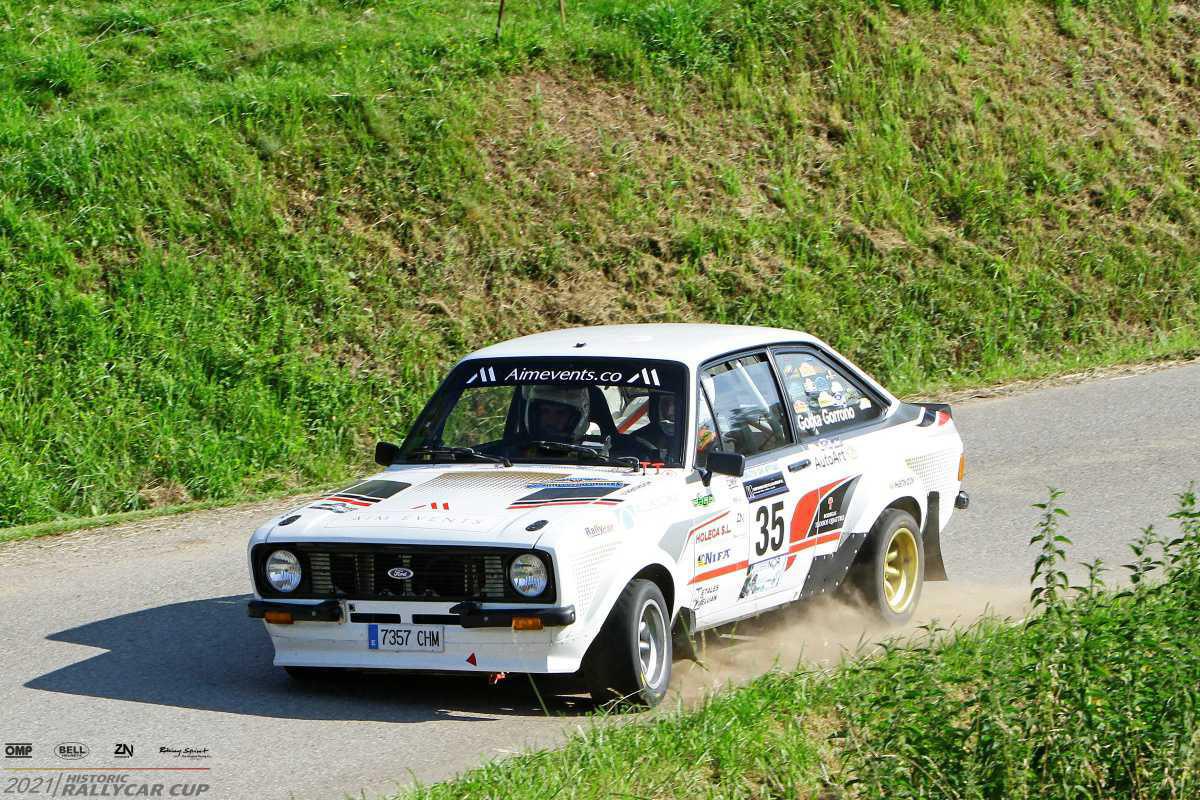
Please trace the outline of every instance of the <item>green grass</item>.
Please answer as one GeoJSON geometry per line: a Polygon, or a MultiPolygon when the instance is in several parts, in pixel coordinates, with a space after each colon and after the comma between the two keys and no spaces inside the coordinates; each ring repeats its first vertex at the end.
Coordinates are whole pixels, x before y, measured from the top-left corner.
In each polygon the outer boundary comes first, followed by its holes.
{"type": "Polygon", "coordinates": [[[1162,0],[883,2],[876,0],[588,0],[570,5],[564,29],[552,4],[513,3],[499,43],[493,40],[495,6],[446,0],[252,0],[202,3],[0,1],[0,527],[269,493],[340,480],[364,466],[374,437],[398,438],[446,365],[468,349],[504,337],[557,326],[618,321],[706,320],[801,327],[823,336],[901,393],[1200,350],[1200,276],[1200,22],[1162,0]]]}
{"type": "Polygon", "coordinates": [[[407,800],[515,797],[636,798],[972,798],[1086,799],[1095,798],[1191,798],[1200,791],[1200,511],[1192,490],[1181,496],[1179,536],[1164,542],[1150,529],[1134,544],[1124,589],[1105,589],[1099,566],[1092,565],[1087,586],[1070,588],[1063,568],[1068,542],[1058,524],[1064,513],[1052,495],[1032,543],[1040,546],[1031,595],[1037,612],[1021,625],[988,619],[965,630],[944,631],[931,627],[910,641],[892,641],[829,672],[775,670],[738,689],[710,696],[698,708],[621,726],[597,724],[572,737],[561,750],[535,752],[492,763],[445,783],[416,788],[401,795],[407,800]]]}

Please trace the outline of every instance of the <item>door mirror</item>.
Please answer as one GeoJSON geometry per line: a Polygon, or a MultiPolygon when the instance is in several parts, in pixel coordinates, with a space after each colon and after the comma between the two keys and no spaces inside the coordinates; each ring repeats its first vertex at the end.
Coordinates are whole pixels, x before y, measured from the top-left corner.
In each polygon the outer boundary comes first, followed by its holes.
{"type": "Polygon", "coordinates": [[[376,463],[382,466],[390,466],[399,458],[400,452],[400,448],[395,444],[388,442],[381,441],[376,443],[374,459],[376,463]]]}
{"type": "Polygon", "coordinates": [[[745,470],[745,458],[744,454],[719,451],[707,453],[707,468],[710,473],[722,474],[734,477],[743,477],[745,470]]]}

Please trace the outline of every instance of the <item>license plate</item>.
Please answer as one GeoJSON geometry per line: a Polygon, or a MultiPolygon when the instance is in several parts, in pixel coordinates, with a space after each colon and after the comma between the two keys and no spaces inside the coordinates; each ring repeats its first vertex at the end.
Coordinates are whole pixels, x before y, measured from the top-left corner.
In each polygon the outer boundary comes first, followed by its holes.
{"type": "Polygon", "coordinates": [[[368,624],[368,649],[395,652],[444,652],[444,625],[411,625],[389,626],[368,624]]]}

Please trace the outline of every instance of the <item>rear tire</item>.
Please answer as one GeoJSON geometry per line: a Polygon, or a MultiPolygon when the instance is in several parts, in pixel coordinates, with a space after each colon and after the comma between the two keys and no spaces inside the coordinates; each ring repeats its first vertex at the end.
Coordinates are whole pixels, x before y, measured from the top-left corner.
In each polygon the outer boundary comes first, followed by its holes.
{"type": "Polygon", "coordinates": [[[923,542],[917,522],[909,513],[896,509],[888,509],[880,516],[869,535],[861,557],[852,570],[849,582],[871,613],[886,624],[894,626],[902,625],[911,619],[920,598],[924,582],[925,564],[923,542]]]}
{"type": "Polygon", "coordinates": [[[633,706],[654,707],[665,697],[670,680],[673,654],[670,615],[665,599],[655,583],[643,579],[635,579],[625,587],[584,659],[583,670],[592,698],[597,704],[612,703],[618,706],[633,706]]]}

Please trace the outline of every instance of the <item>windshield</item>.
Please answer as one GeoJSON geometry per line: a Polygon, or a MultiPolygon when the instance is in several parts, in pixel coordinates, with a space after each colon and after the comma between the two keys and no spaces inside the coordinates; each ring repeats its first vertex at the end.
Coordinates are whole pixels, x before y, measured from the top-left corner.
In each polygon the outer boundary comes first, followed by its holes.
{"type": "Polygon", "coordinates": [[[528,463],[632,463],[632,459],[681,466],[684,433],[686,368],[676,362],[623,359],[510,358],[468,361],[456,367],[422,413],[401,450],[404,461],[441,457],[459,459],[472,455],[460,448],[469,448],[479,454],[528,463]]]}

